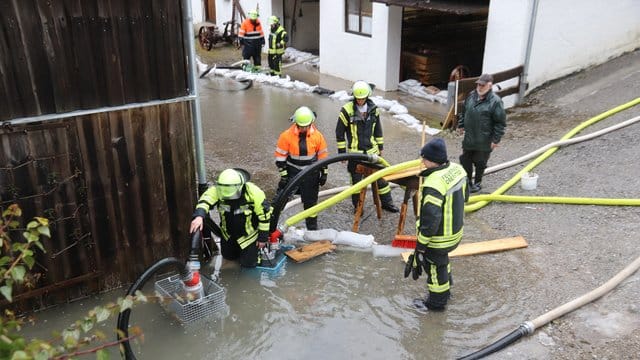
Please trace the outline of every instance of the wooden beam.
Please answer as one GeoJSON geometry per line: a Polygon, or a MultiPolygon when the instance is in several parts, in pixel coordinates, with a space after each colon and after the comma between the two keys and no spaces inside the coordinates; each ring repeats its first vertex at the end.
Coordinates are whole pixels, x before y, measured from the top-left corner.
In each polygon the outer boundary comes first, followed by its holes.
{"type": "MultiPolygon", "coordinates": [[[[451,257],[465,256],[482,254],[508,250],[527,247],[529,245],[522,236],[515,236],[517,237],[512,237],[493,240],[461,244],[453,251],[448,254],[451,257]]],[[[408,251],[401,254],[404,262],[406,262],[409,256],[414,251],[408,251]]]]}
{"type": "Polygon", "coordinates": [[[292,259],[297,263],[301,263],[320,255],[330,252],[336,249],[336,245],[332,244],[330,240],[322,240],[297,248],[285,252],[285,255],[292,259]]]}

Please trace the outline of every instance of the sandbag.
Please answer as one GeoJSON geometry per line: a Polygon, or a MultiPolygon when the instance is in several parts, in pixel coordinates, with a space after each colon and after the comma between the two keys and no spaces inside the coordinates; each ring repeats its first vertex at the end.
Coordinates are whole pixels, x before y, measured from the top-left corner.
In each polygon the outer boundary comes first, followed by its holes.
{"type": "Polygon", "coordinates": [[[374,244],[373,247],[373,256],[376,257],[394,257],[399,256],[404,252],[408,251],[408,249],[404,248],[400,248],[394,247],[390,245],[380,245],[374,244]]]}
{"type": "Polygon", "coordinates": [[[304,233],[303,240],[309,242],[313,242],[323,240],[329,240],[333,243],[338,233],[338,231],[334,229],[321,229],[319,230],[308,230],[304,233]]]}
{"type": "Polygon", "coordinates": [[[374,239],[373,235],[368,235],[356,233],[348,231],[339,231],[333,243],[338,245],[347,245],[360,248],[371,248],[374,243],[374,239]]]}

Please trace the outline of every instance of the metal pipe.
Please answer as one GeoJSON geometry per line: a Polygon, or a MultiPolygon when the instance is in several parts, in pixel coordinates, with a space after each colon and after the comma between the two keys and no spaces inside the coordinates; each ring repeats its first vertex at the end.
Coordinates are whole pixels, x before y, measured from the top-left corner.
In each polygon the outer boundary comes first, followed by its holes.
{"type": "Polygon", "coordinates": [[[148,101],[143,103],[131,103],[123,105],[91,109],[73,111],[65,113],[59,113],[20,118],[4,121],[0,123],[1,126],[27,124],[35,122],[55,121],[67,118],[91,115],[102,113],[148,107],[174,103],[194,100],[196,96],[190,95],[171,99],[148,101]]]}
{"type": "Polygon", "coordinates": [[[203,135],[201,117],[200,104],[197,86],[197,71],[195,58],[195,54],[193,22],[192,8],[190,0],[183,0],[184,9],[183,22],[183,32],[185,44],[185,55],[187,59],[188,69],[188,85],[189,93],[195,97],[191,103],[192,117],[194,131],[195,153],[196,167],[198,182],[198,190],[199,194],[206,190],[207,186],[206,172],[204,160],[204,150],[203,135]]]}
{"type": "Polygon", "coordinates": [[[528,86],[528,71],[530,63],[530,59],[536,20],[537,16],[537,12],[539,1],[537,0],[533,0],[533,2],[530,20],[526,51],[525,54],[522,77],[520,81],[519,93],[518,98],[518,102],[521,102],[525,94],[525,92],[528,86]]]}

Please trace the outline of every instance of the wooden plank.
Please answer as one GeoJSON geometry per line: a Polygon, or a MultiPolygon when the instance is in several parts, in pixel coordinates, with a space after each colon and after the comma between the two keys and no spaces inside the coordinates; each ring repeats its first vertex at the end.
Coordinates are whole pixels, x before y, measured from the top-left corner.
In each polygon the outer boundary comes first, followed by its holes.
{"type": "MultiPolygon", "coordinates": [[[[527,247],[529,245],[522,236],[515,236],[517,237],[512,237],[493,240],[461,244],[453,251],[449,253],[449,257],[453,257],[475,255],[502,251],[527,247]]],[[[408,251],[401,254],[404,262],[406,262],[409,256],[414,251],[408,251]]],[[[412,237],[415,241],[415,236],[412,237]]]]}
{"type": "Polygon", "coordinates": [[[330,240],[321,240],[311,244],[302,246],[302,247],[290,250],[285,252],[285,255],[292,259],[297,263],[301,263],[318,256],[335,250],[336,245],[332,244],[330,240]]]}

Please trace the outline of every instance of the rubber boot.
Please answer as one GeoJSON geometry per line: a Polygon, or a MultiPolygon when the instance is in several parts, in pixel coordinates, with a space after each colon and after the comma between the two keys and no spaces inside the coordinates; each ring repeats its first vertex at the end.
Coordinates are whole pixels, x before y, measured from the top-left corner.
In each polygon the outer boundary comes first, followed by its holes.
{"type": "Polygon", "coordinates": [[[385,194],[380,196],[381,204],[382,209],[392,213],[398,213],[400,209],[393,204],[393,199],[390,192],[385,194]]]}
{"type": "Polygon", "coordinates": [[[309,217],[305,219],[306,225],[307,230],[318,230],[317,217],[309,217]]]}

